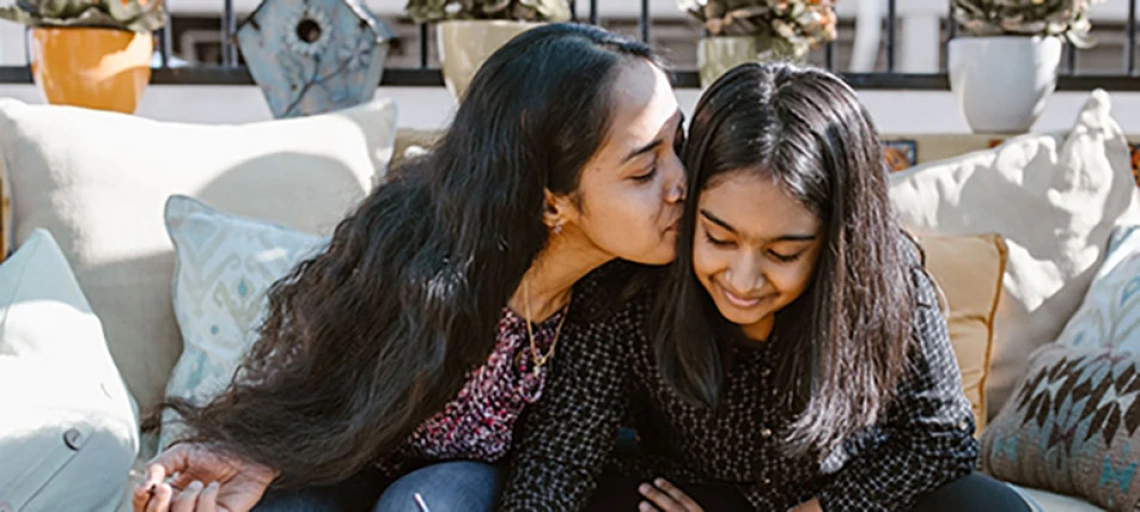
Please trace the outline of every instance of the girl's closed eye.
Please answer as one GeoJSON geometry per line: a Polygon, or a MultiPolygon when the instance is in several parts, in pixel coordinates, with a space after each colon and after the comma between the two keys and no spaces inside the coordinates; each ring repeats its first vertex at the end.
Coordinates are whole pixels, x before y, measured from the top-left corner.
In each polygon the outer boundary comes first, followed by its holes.
{"type": "Polygon", "coordinates": [[[773,251],[769,251],[770,255],[775,259],[781,262],[790,263],[798,260],[803,253],[803,251],[791,255],[783,254],[773,251]]]}
{"type": "Polygon", "coordinates": [[[726,247],[732,245],[731,241],[719,239],[714,237],[711,233],[706,232],[705,235],[708,242],[716,246],[726,247]]]}

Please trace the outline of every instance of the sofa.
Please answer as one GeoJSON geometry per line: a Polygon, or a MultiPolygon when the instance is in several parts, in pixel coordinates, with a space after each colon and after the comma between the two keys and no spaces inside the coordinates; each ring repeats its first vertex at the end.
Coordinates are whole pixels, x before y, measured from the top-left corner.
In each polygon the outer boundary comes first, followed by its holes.
{"type": "MultiPolygon", "coordinates": [[[[167,396],[203,398],[220,389],[250,338],[269,283],[322,243],[340,218],[407,154],[427,150],[438,132],[397,129],[398,107],[385,99],[331,114],[234,126],[204,126],[152,121],[124,115],[0,99],[0,256],[12,253],[0,266],[0,390],[0,432],[0,510],[130,510],[129,494],[146,460],[178,433],[167,419],[159,436],[140,434],[138,424],[167,396]]],[[[1053,446],[1041,424],[1073,404],[1043,403],[1029,374],[1049,376],[1079,365],[1052,350],[1077,335],[1070,323],[1097,315],[1091,299],[1106,261],[1128,261],[1120,247],[1132,247],[1129,226],[1140,224],[1128,140],[1111,117],[1111,97],[1097,90],[1068,133],[1007,137],[882,135],[893,150],[892,198],[904,225],[922,242],[928,269],[940,285],[966,393],[973,404],[983,446],[982,469],[1012,483],[1034,510],[1065,511],[1117,509],[1134,497],[1130,473],[1114,471],[1108,485],[1085,484],[1067,471],[1102,470],[1092,458],[1077,460],[1014,446],[1053,446]]],[[[1126,366],[1131,352],[1094,343],[1099,355],[1126,366]]],[[[1117,416],[1130,427],[1129,403],[1120,402],[1117,416]]],[[[1110,451],[1131,440],[1130,433],[1103,448],[1110,451]]],[[[1112,336],[1129,338],[1129,328],[1112,336]]]]}

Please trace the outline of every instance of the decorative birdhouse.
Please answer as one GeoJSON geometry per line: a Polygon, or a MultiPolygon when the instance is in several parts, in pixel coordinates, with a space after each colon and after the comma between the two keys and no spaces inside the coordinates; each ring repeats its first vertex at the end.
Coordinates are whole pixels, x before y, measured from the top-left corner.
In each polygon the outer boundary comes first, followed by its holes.
{"type": "Polygon", "coordinates": [[[374,16],[357,0],[264,0],[237,31],[238,44],[252,76],[261,89],[274,116],[278,118],[303,116],[338,110],[370,101],[381,78],[389,44],[395,35],[390,28],[374,16]]]}

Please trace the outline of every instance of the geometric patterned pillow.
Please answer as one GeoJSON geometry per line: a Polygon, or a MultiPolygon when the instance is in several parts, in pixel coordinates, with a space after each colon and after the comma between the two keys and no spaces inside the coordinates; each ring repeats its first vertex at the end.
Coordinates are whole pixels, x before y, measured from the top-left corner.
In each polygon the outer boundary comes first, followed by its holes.
{"type": "Polygon", "coordinates": [[[1079,309],[1071,318],[1057,341],[1074,346],[1094,346],[1123,349],[1140,353],[1140,226],[1122,226],[1115,229],[1111,238],[1105,260],[1094,278],[1079,309]]]}
{"type": "Polygon", "coordinates": [[[1031,356],[1030,369],[1011,398],[981,437],[981,469],[992,476],[1016,484],[1083,498],[1109,510],[1134,510],[1140,503],[1140,483],[1137,472],[1140,461],[1140,364],[1140,354],[1096,347],[1081,348],[1051,343],[1031,356]]]}
{"type": "MultiPolygon", "coordinates": [[[[266,292],[273,283],[285,275],[301,261],[323,246],[327,239],[306,234],[263,221],[230,215],[190,197],[175,195],[168,199],[165,213],[167,230],[175,248],[176,262],[173,292],[173,307],[185,347],[168,381],[166,398],[178,397],[201,403],[213,398],[228,385],[242,358],[257,338],[257,331],[267,306],[266,292]]],[[[159,442],[160,450],[175,441],[183,431],[174,413],[165,411],[159,442]]]]}

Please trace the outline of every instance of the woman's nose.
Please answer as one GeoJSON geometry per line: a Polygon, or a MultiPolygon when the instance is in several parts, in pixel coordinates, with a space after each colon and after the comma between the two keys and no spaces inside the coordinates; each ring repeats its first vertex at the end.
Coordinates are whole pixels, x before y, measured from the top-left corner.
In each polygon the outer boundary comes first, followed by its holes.
{"type": "Polygon", "coordinates": [[[682,202],[686,196],[686,184],[684,168],[677,164],[674,169],[670,180],[667,184],[666,198],[668,202],[673,203],[682,202]]]}

